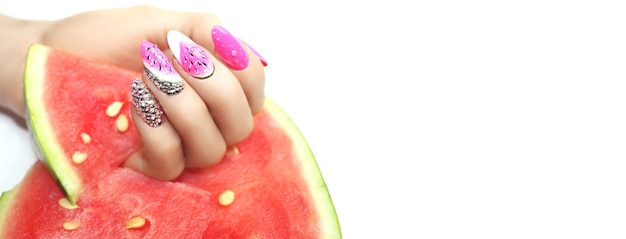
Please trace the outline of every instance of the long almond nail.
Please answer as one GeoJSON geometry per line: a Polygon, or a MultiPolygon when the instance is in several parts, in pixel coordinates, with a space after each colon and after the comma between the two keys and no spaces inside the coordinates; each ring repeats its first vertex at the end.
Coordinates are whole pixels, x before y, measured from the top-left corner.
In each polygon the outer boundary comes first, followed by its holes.
{"type": "Polygon", "coordinates": [[[242,70],[248,67],[249,63],[249,58],[247,54],[243,48],[239,43],[236,38],[229,33],[226,29],[218,25],[215,25],[212,30],[212,39],[215,46],[215,50],[226,65],[230,68],[234,70],[242,70]]]}
{"type": "Polygon", "coordinates": [[[137,78],[138,79],[133,80],[131,86],[132,105],[133,105],[136,112],[142,119],[145,123],[152,127],[157,127],[161,125],[163,112],[161,107],[157,100],[154,97],[149,89],[145,85],[141,79],[137,78]]]}
{"type": "Polygon", "coordinates": [[[155,85],[159,90],[169,95],[174,95],[180,93],[184,87],[183,80],[173,67],[167,56],[154,44],[150,42],[143,42],[141,45],[141,52],[146,75],[155,85]]]}
{"type": "Polygon", "coordinates": [[[196,78],[203,79],[212,75],[214,71],[213,63],[207,53],[199,46],[188,37],[180,32],[175,30],[170,30],[167,35],[168,45],[177,61],[181,65],[182,69],[190,75],[196,78]]]}

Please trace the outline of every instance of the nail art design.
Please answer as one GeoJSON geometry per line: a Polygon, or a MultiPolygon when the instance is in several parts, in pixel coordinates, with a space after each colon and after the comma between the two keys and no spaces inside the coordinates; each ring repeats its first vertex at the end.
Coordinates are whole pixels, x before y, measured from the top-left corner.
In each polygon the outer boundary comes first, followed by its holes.
{"type": "Polygon", "coordinates": [[[145,123],[152,127],[157,127],[161,125],[163,112],[159,103],[154,97],[151,92],[146,86],[141,79],[137,78],[132,81],[131,88],[132,104],[135,110],[145,123]]]}
{"type": "Polygon", "coordinates": [[[239,40],[240,41],[246,45],[256,56],[261,62],[264,65],[262,66],[267,66],[268,64],[266,60],[252,47],[246,42],[238,38],[239,40]]]}
{"type": "Polygon", "coordinates": [[[174,95],[180,93],[184,88],[183,80],[175,70],[167,57],[155,44],[148,42],[143,42],[141,45],[141,52],[146,76],[153,81],[157,88],[161,91],[169,95],[174,95]]]}
{"type": "Polygon", "coordinates": [[[239,43],[235,37],[230,34],[227,30],[217,24],[212,30],[212,36],[213,42],[215,46],[215,50],[226,65],[230,68],[234,70],[242,70],[249,66],[249,58],[247,54],[243,48],[239,43]]]}
{"type": "Polygon", "coordinates": [[[201,79],[207,78],[213,74],[214,70],[214,66],[210,58],[205,51],[188,37],[180,32],[175,30],[170,30],[167,35],[168,45],[176,59],[186,73],[196,78],[201,79]]]}

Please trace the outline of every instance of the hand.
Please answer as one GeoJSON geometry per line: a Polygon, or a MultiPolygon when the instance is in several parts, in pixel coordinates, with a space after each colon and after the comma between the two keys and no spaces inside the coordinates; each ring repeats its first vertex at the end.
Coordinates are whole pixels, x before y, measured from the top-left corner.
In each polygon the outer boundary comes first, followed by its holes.
{"type": "MultiPolygon", "coordinates": [[[[144,144],[143,148],[131,155],[124,165],[142,172],[156,179],[169,180],[177,178],[185,167],[205,167],[216,163],[223,157],[227,146],[242,141],[251,133],[253,126],[253,114],[261,110],[264,100],[264,59],[245,43],[231,35],[222,27],[218,18],[211,13],[177,12],[147,6],[140,6],[130,8],[110,9],[87,12],[56,21],[33,24],[34,28],[41,29],[41,36],[36,41],[49,46],[61,49],[88,58],[107,62],[144,73],[143,78],[133,83],[133,100],[136,111],[132,112],[132,118],[144,144]],[[136,103],[141,99],[154,99],[156,110],[150,111],[136,103]]],[[[19,109],[20,100],[13,100],[13,109],[19,109]]]]}

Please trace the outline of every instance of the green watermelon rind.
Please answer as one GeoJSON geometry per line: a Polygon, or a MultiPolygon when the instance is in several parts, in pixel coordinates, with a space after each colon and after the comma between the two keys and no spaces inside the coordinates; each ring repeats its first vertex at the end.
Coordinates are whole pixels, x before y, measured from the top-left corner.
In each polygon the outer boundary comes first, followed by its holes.
{"type": "MultiPolygon", "coordinates": [[[[7,219],[7,215],[12,204],[13,200],[12,200],[15,195],[19,189],[17,185],[14,189],[7,191],[3,192],[0,196],[0,225],[6,225],[5,220],[7,219]]],[[[0,235],[4,235],[3,231],[4,227],[0,227],[0,235]]]]}
{"type": "Polygon", "coordinates": [[[328,189],[314,155],[302,133],[285,111],[271,99],[266,97],[264,107],[271,116],[285,131],[289,136],[295,148],[295,151],[300,154],[296,157],[300,159],[303,176],[308,184],[310,192],[312,196],[323,227],[320,230],[320,238],[341,238],[341,230],[337,214],[328,189]]]}
{"type": "Polygon", "coordinates": [[[46,90],[44,82],[46,77],[45,72],[48,57],[45,56],[50,53],[50,48],[37,44],[32,44],[29,49],[26,60],[25,69],[24,87],[26,107],[27,124],[32,137],[33,145],[39,159],[44,161],[57,180],[64,191],[70,202],[75,203],[80,192],[83,186],[82,181],[76,171],[70,163],[67,155],[56,138],[53,125],[51,125],[46,109],[44,96],[46,90]],[[40,141],[45,141],[45,144],[41,144],[40,141]]]}

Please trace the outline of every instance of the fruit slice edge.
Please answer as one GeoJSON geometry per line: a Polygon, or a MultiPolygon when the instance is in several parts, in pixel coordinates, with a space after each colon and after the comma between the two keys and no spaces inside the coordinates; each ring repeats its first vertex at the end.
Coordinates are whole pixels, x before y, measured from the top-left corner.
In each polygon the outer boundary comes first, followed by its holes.
{"type": "Polygon", "coordinates": [[[324,234],[321,238],[325,238],[331,235],[335,236],[341,234],[340,226],[336,211],[326,184],[318,164],[305,138],[300,130],[282,108],[269,98],[266,98],[264,106],[267,111],[284,129],[291,139],[295,148],[295,151],[299,153],[297,157],[301,159],[302,172],[306,182],[308,182],[310,192],[314,199],[320,217],[320,221],[325,222],[323,225],[329,227],[321,230],[324,234]],[[328,223],[333,220],[336,223],[328,223]]]}
{"type": "Polygon", "coordinates": [[[33,146],[38,158],[48,166],[67,196],[70,202],[75,203],[82,186],[82,181],[77,174],[72,168],[60,144],[56,138],[46,110],[44,100],[45,86],[44,81],[46,72],[40,69],[45,69],[48,57],[40,57],[47,55],[51,49],[49,47],[37,44],[33,44],[29,49],[27,56],[25,68],[24,88],[26,105],[26,120],[29,131],[32,137],[33,146]],[[45,140],[45,144],[41,144],[41,140],[45,140]]]}
{"type": "MultiPolygon", "coordinates": [[[[18,185],[11,190],[3,192],[0,195],[0,225],[5,225],[6,216],[7,216],[9,208],[11,207],[13,200],[12,200],[16,193],[19,189],[18,185]]],[[[3,227],[0,227],[0,235],[3,235],[3,227]]]]}

